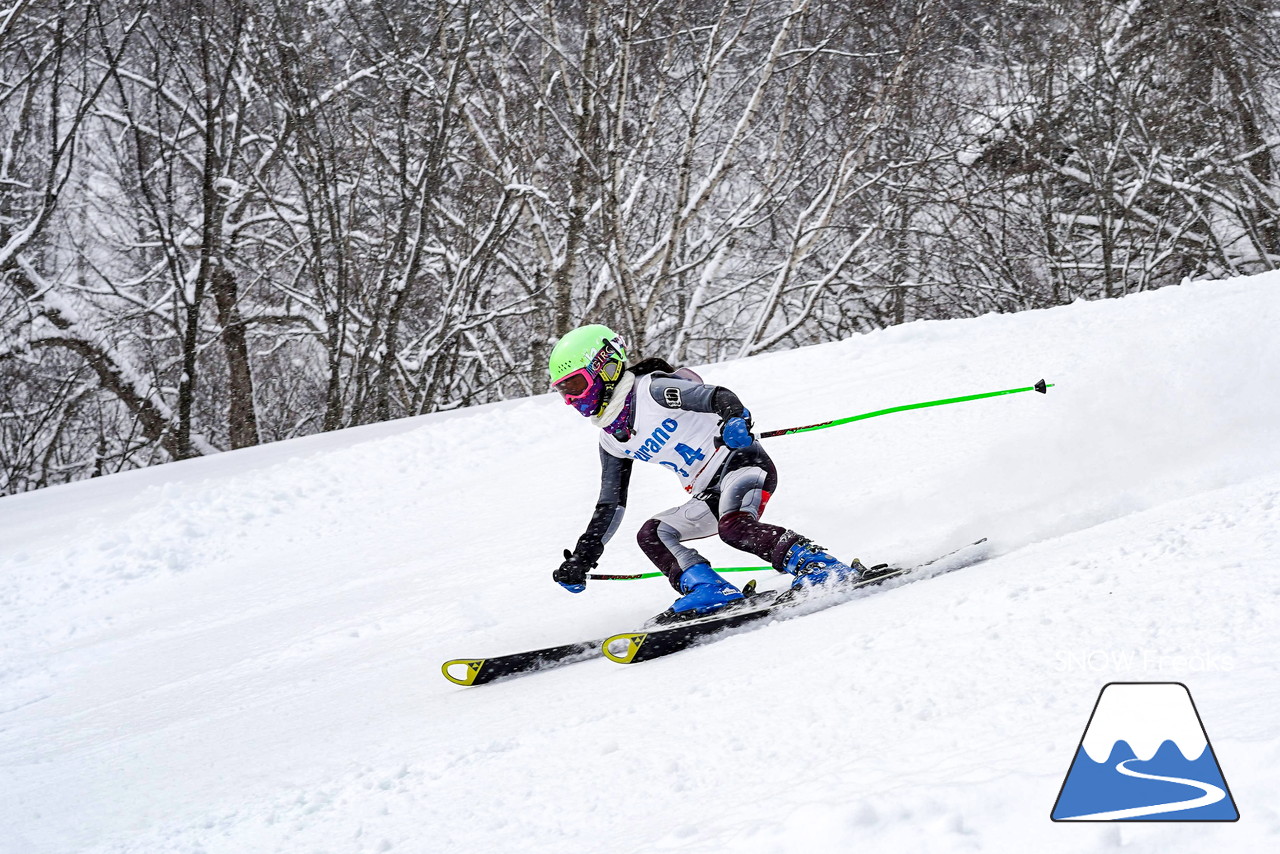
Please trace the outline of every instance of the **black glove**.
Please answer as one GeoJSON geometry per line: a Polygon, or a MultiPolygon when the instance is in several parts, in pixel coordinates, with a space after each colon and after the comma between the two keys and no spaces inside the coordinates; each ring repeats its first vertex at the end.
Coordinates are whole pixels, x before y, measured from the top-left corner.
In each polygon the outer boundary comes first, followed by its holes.
{"type": "Polygon", "coordinates": [[[553,572],[553,580],[573,593],[579,593],[584,591],[589,570],[595,567],[595,562],[588,562],[584,559],[577,556],[566,548],[564,552],[565,559],[558,569],[553,572]]]}

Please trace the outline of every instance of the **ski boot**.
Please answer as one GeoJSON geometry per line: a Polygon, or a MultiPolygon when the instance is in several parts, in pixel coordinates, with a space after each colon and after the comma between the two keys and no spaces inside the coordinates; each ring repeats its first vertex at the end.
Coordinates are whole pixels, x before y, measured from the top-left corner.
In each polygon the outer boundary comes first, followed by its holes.
{"type": "Polygon", "coordinates": [[[742,601],[745,597],[741,591],[712,570],[708,563],[698,563],[684,570],[679,580],[680,591],[684,594],[666,611],[654,618],[655,623],[666,623],[682,621],[718,612],[731,603],[742,601]]]}
{"type": "Polygon", "coordinates": [[[796,577],[790,588],[797,591],[818,585],[826,584],[832,580],[839,582],[859,579],[866,569],[857,558],[847,564],[842,562],[811,541],[802,539],[793,545],[786,554],[783,570],[796,577]]]}

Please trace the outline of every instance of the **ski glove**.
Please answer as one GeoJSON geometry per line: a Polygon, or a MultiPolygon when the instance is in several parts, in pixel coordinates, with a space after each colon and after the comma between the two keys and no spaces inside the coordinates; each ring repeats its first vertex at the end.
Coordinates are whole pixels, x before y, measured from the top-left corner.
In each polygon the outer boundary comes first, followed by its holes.
{"type": "Polygon", "coordinates": [[[572,593],[582,593],[585,589],[588,571],[595,566],[594,562],[589,563],[573,554],[570,550],[564,549],[565,560],[558,569],[553,572],[553,580],[572,593]]]}
{"type": "Polygon", "coordinates": [[[733,450],[742,449],[751,445],[755,440],[751,432],[752,423],[749,410],[744,408],[741,415],[729,418],[723,424],[721,428],[721,438],[724,444],[733,450]]]}

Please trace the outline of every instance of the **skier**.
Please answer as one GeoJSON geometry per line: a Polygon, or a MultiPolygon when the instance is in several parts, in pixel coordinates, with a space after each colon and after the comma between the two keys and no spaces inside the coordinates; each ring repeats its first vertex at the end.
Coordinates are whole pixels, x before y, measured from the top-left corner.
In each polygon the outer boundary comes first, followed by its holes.
{"type": "Polygon", "coordinates": [[[744,598],[743,593],[713,570],[706,558],[682,543],[716,534],[729,545],[757,556],[779,571],[796,577],[791,586],[801,590],[834,578],[842,581],[862,574],[864,567],[857,559],[846,565],[810,540],[790,530],[759,521],[777,483],[776,466],[753,435],[751,414],[730,389],[706,384],[689,368],[675,369],[658,357],[629,365],[624,341],[606,326],[595,324],[572,330],[557,342],[548,360],[551,383],[567,402],[600,428],[601,489],[595,510],[585,530],[552,578],[574,594],[584,591],[587,577],[621,522],[634,460],[656,464],[672,470],[692,497],[684,504],[654,516],[639,528],[638,544],[681,596],[655,622],[671,622],[717,612],[744,598]]]}

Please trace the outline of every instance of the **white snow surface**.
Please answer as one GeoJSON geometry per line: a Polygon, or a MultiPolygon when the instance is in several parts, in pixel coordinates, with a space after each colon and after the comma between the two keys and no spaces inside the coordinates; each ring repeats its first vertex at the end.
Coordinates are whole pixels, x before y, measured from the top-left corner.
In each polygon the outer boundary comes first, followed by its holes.
{"type": "MultiPolygon", "coordinates": [[[[551,395],[318,436],[0,499],[0,853],[60,852],[629,852],[1280,851],[1280,275],[1260,275],[1012,315],[905,325],[839,342],[700,368],[707,380],[736,390],[764,429],[798,425],[914,402],[1048,382],[1055,388],[903,413],[767,441],[782,476],[766,517],[865,561],[908,562],[986,535],[996,554],[986,562],[640,665],[619,666],[603,658],[503,683],[462,689],[441,677],[440,663],[629,631],[674,598],[664,581],[596,582],[574,597],[549,577],[591,513],[598,481],[594,429],[551,395]],[[1238,823],[1054,824],[1048,817],[1102,685],[1112,681],[1182,682],[1188,685],[1242,817],[1238,823]]],[[[643,519],[685,499],[669,472],[638,465],[627,517],[601,568],[626,573],[649,569],[633,538],[643,519]]],[[[757,562],[714,541],[703,550],[722,566],[757,562]]]]}

